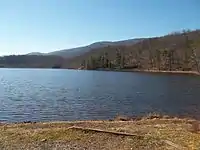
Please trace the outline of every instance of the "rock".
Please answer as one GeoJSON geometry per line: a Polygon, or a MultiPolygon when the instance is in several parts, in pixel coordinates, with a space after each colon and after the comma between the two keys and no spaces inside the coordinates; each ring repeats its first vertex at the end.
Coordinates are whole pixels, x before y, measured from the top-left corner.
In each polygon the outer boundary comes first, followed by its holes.
{"type": "Polygon", "coordinates": [[[164,114],[163,119],[170,119],[170,116],[166,115],[165,116],[164,114]]]}
{"type": "Polygon", "coordinates": [[[119,115],[115,117],[114,120],[117,121],[130,121],[131,119],[130,118],[126,116],[121,116],[119,115]]]}
{"type": "Polygon", "coordinates": [[[33,123],[33,124],[37,122],[27,121],[22,122],[25,124],[28,123],[33,123]]]}
{"type": "Polygon", "coordinates": [[[41,142],[46,142],[48,140],[46,139],[42,139],[41,142]]]}

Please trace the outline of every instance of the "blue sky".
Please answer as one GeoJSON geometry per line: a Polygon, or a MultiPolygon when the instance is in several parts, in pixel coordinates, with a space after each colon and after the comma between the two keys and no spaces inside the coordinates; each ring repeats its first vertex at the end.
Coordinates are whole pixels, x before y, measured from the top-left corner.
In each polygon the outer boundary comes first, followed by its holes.
{"type": "Polygon", "coordinates": [[[25,54],[31,52],[46,52],[69,48],[86,45],[98,41],[113,41],[132,38],[156,36],[167,34],[167,33],[184,29],[193,29],[200,28],[200,0],[0,0],[0,55],[19,54],[25,54]]]}

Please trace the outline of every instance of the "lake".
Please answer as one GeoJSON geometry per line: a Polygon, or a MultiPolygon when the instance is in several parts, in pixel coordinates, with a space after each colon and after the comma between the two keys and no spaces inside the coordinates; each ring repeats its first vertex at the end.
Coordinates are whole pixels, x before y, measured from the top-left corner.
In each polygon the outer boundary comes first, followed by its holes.
{"type": "Polygon", "coordinates": [[[200,118],[200,77],[196,76],[168,74],[158,74],[126,72],[87,71],[79,70],[43,69],[0,69],[0,122],[42,121],[87,120],[112,119],[117,115],[138,116],[153,112],[159,112],[163,114],[200,118]]]}

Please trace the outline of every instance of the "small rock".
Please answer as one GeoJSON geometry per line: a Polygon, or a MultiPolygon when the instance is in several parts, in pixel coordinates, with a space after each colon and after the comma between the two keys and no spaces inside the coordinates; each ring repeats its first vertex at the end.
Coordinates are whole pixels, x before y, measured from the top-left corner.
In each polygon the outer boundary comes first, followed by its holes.
{"type": "Polygon", "coordinates": [[[46,139],[42,139],[41,142],[46,142],[48,140],[46,139]]]}
{"type": "Polygon", "coordinates": [[[130,121],[130,118],[126,116],[121,116],[119,115],[115,117],[114,120],[117,121],[130,121]]]}
{"type": "Polygon", "coordinates": [[[163,118],[166,119],[170,119],[170,116],[166,115],[164,115],[163,118]]]}
{"type": "Polygon", "coordinates": [[[25,121],[23,122],[24,124],[29,123],[33,123],[30,121],[25,121]]]}

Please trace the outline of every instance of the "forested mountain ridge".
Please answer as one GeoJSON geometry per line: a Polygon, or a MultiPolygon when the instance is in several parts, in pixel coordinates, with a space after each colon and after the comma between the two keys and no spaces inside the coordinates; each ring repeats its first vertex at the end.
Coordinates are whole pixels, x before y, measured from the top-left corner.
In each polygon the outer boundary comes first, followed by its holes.
{"type": "Polygon", "coordinates": [[[96,49],[95,52],[90,52],[80,56],[72,59],[67,63],[66,62],[66,67],[90,69],[97,69],[101,68],[114,69],[136,69],[143,70],[147,69],[154,70],[166,70],[171,71],[175,70],[186,71],[199,71],[200,49],[200,30],[193,31],[188,31],[176,32],[165,36],[145,39],[133,45],[126,46],[122,45],[118,46],[108,46],[100,49],[96,49]]]}
{"type": "Polygon", "coordinates": [[[187,31],[177,32],[160,37],[148,38],[142,40],[132,44],[109,45],[102,47],[93,49],[87,52],[75,57],[71,58],[66,58],[58,56],[30,56],[26,55],[18,56],[10,56],[0,57],[0,67],[23,67],[46,68],[57,68],[90,69],[100,69],[105,68],[109,70],[114,69],[132,69],[143,70],[147,69],[154,70],[166,70],[171,71],[175,70],[186,71],[199,71],[200,61],[200,30],[195,30],[193,31],[187,31]]]}
{"type": "Polygon", "coordinates": [[[65,62],[65,59],[61,58],[63,57],[53,56],[46,56],[28,55],[12,55],[8,56],[0,57],[0,67],[3,68],[3,67],[6,68],[62,68],[62,66],[65,62]]]}

